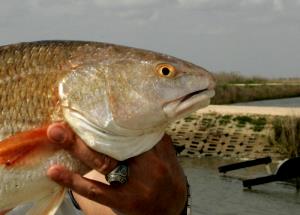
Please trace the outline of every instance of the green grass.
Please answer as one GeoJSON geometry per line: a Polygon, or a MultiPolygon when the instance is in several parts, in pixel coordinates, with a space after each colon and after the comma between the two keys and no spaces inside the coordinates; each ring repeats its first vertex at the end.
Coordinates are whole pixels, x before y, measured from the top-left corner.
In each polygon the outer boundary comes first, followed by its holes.
{"type": "Polygon", "coordinates": [[[232,120],[237,122],[237,127],[242,128],[249,124],[251,125],[251,129],[257,132],[259,132],[263,130],[264,129],[267,122],[266,118],[264,117],[258,117],[260,118],[245,116],[238,116],[236,117],[232,120]]]}
{"type": "Polygon", "coordinates": [[[267,122],[266,118],[264,117],[260,117],[257,119],[253,119],[252,122],[253,126],[254,124],[253,130],[258,132],[263,130],[264,129],[267,122]]]}
{"type": "Polygon", "coordinates": [[[270,135],[269,139],[271,144],[277,146],[280,151],[283,154],[290,158],[296,157],[300,155],[300,118],[295,117],[291,117],[279,118],[278,117],[273,120],[272,125],[273,123],[273,135],[270,135]]]}
{"type": "Polygon", "coordinates": [[[204,117],[202,121],[203,125],[207,128],[209,128],[215,126],[215,121],[211,118],[206,118],[204,117]]]}
{"type": "Polygon", "coordinates": [[[223,115],[225,116],[221,116],[219,119],[219,123],[220,125],[224,125],[225,126],[231,122],[232,116],[230,115],[223,115]]]}
{"type": "Polygon", "coordinates": [[[192,114],[193,115],[190,115],[184,118],[185,123],[186,122],[190,122],[198,119],[197,116],[196,116],[192,114]]]}

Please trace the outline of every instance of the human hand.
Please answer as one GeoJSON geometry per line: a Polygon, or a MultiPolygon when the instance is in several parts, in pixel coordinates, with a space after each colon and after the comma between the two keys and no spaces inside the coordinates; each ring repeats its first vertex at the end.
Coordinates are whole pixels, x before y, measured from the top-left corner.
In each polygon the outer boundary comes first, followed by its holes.
{"type": "MultiPolygon", "coordinates": [[[[170,138],[165,136],[153,149],[139,156],[128,159],[127,163],[129,168],[129,178],[126,184],[118,186],[112,186],[102,183],[97,180],[88,179],[57,165],[50,167],[48,171],[48,176],[61,185],[71,189],[82,196],[114,209],[122,214],[139,215],[157,214],[172,215],[180,214],[184,206],[187,194],[185,176],[177,160],[176,154],[173,148],[170,138]]],[[[56,143],[79,159],[92,169],[96,169],[100,173],[105,174],[109,173],[118,164],[115,160],[107,157],[90,149],[77,137],[72,132],[65,124],[54,124],[48,128],[48,135],[50,140],[56,143]]],[[[89,210],[88,214],[98,214],[100,210],[89,210]]],[[[98,204],[94,204],[95,208],[98,204]]]]}

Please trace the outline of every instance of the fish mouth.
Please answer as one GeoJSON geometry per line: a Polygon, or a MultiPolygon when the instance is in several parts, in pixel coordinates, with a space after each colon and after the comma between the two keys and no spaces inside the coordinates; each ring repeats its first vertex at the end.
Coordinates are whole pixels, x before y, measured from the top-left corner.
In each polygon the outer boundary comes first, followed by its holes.
{"type": "Polygon", "coordinates": [[[173,119],[181,118],[188,115],[193,112],[201,108],[205,107],[210,104],[210,99],[215,95],[215,91],[214,90],[209,88],[204,88],[206,89],[202,89],[194,91],[168,103],[163,107],[163,109],[165,113],[168,118],[173,119]]]}
{"type": "Polygon", "coordinates": [[[186,95],[183,97],[182,98],[180,101],[183,102],[187,101],[188,99],[192,98],[192,97],[202,93],[203,92],[207,91],[208,89],[207,87],[206,89],[200,90],[198,90],[186,95]]]}

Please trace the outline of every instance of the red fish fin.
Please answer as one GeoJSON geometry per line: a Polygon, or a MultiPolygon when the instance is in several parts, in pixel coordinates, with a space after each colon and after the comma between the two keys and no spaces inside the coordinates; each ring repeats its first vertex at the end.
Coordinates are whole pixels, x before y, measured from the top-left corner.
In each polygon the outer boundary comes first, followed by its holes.
{"type": "Polygon", "coordinates": [[[34,157],[28,155],[34,155],[34,153],[38,153],[40,157],[43,153],[49,153],[54,151],[54,144],[51,144],[50,140],[48,140],[47,135],[47,128],[45,127],[28,131],[19,133],[4,140],[0,142],[0,165],[4,165],[7,167],[13,166],[17,164],[22,164],[20,163],[25,162],[25,158],[29,159],[34,157]]]}

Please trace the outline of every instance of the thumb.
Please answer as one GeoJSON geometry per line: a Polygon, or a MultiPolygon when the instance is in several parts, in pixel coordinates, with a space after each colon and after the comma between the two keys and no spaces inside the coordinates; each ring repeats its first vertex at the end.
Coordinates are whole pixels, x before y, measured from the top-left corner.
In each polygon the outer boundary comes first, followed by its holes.
{"type": "Polygon", "coordinates": [[[75,135],[71,129],[66,123],[61,122],[59,123],[54,123],[50,125],[47,129],[47,136],[50,141],[56,144],[58,144],[63,148],[67,149],[67,148],[71,147],[72,143],[75,142],[75,135]]]}

